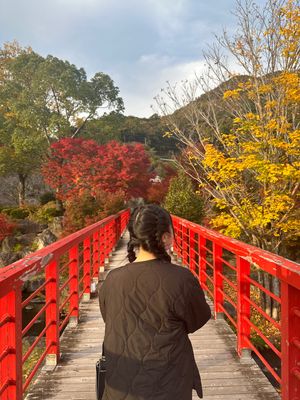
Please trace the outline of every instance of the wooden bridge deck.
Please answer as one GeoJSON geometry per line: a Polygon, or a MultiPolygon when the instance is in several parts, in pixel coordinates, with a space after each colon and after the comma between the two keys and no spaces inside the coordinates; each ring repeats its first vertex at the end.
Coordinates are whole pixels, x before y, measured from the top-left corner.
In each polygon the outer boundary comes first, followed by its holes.
{"type": "MultiPolygon", "coordinates": [[[[237,355],[235,349],[236,338],[224,320],[212,320],[200,330],[190,336],[193,346],[196,360],[201,374],[205,400],[277,400],[281,398],[252,359],[242,362],[237,355]]],[[[95,400],[95,364],[99,356],[104,333],[104,323],[101,319],[97,297],[93,297],[89,302],[80,304],[81,314],[79,324],[75,327],[68,326],[63,334],[61,350],[61,359],[54,371],[48,371],[44,368],[27,394],[26,400],[95,400]]],[[[126,263],[126,248],[125,243],[127,238],[123,238],[119,243],[117,250],[111,259],[109,269],[118,267],[126,263]]],[[[193,399],[198,397],[194,391],[193,399]]]]}

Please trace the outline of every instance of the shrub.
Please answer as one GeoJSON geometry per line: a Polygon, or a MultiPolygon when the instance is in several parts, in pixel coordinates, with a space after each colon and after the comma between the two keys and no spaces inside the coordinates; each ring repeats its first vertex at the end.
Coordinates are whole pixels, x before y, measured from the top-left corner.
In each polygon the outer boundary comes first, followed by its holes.
{"type": "Polygon", "coordinates": [[[13,248],[13,252],[18,252],[22,251],[23,247],[24,246],[20,243],[18,243],[14,245],[13,248]]]}
{"type": "Polygon", "coordinates": [[[74,200],[68,200],[65,205],[66,210],[64,216],[64,235],[70,234],[82,228],[98,221],[108,216],[116,213],[124,208],[124,204],[125,194],[121,191],[114,193],[108,193],[100,190],[95,196],[91,196],[87,191],[74,200]]]}
{"type": "Polygon", "coordinates": [[[11,222],[7,215],[0,213],[0,241],[7,237],[11,235],[15,227],[15,224],[11,222]]]}
{"type": "Polygon", "coordinates": [[[2,213],[6,214],[8,216],[13,219],[23,219],[27,218],[30,214],[30,209],[26,207],[11,207],[7,208],[2,209],[2,213]]]}
{"type": "Polygon", "coordinates": [[[39,208],[32,217],[33,220],[40,223],[44,223],[47,224],[53,221],[53,218],[62,215],[62,211],[58,209],[57,210],[56,202],[54,201],[50,201],[39,208]]]}
{"type": "Polygon", "coordinates": [[[192,221],[196,223],[201,223],[204,215],[204,209],[203,199],[196,193],[191,180],[184,172],[180,171],[177,177],[171,178],[169,189],[165,199],[164,206],[170,213],[174,214],[179,217],[192,221]]]}
{"type": "Polygon", "coordinates": [[[41,205],[44,205],[48,203],[56,200],[55,194],[52,192],[49,191],[44,193],[40,196],[40,201],[41,205]]]}

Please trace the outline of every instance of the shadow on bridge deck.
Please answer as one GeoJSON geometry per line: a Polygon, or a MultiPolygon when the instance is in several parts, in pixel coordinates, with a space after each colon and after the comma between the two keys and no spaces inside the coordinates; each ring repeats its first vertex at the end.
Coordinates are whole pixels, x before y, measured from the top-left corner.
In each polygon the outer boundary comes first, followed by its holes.
{"type": "MultiPolygon", "coordinates": [[[[212,320],[200,330],[189,336],[193,345],[196,360],[201,374],[205,400],[276,400],[281,398],[252,359],[241,361],[237,355],[235,348],[236,338],[224,320],[212,320]]],[[[43,369],[27,394],[26,400],[95,400],[95,364],[99,356],[104,333],[104,323],[100,316],[97,296],[93,297],[88,303],[81,303],[80,323],[75,327],[68,326],[63,333],[61,348],[61,361],[54,371],[47,371],[43,369]]],[[[125,236],[120,242],[110,261],[110,269],[118,267],[126,263],[126,244],[127,240],[125,236]]],[[[194,399],[198,398],[194,391],[194,399]]]]}

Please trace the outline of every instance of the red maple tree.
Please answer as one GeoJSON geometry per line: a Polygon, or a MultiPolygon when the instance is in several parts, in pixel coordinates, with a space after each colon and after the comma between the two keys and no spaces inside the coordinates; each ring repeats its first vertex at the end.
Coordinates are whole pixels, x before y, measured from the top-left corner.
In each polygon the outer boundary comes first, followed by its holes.
{"type": "Polygon", "coordinates": [[[120,190],[124,192],[127,198],[143,196],[147,191],[152,175],[150,172],[151,161],[143,145],[139,144],[124,144],[114,141],[112,141],[104,145],[99,145],[92,140],[66,138],[54,143],[51,147],[51,152],[47,161],[44,165],[42,170],[46,182],[50,187],[56,191],[57,198],[63,201],[78,196],[87,191],[92,194],[103,191],[114,193],[120,190]]]}
{"type": "Polygon", "coordinates": [[[162,204],[168,192],[170,181],[176,174],[176,170],[172,167],[169,165],[164,165],[163,167],[164,171],[163,172],[164,176],[161,180],[160,182],[153,182],[148,189],[147,196],[147,200],[152,203],[154,203],[160,205],[162,204]]]}

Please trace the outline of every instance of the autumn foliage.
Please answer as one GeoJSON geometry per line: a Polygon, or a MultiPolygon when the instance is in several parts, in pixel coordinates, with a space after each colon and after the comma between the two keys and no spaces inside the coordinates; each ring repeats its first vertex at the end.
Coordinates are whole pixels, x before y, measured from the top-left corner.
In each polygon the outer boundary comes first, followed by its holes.
{"type": "Polygon", "coordinates": [[[0,213],[0,242],[8,236],[11,235],[15,226],[15,224],[13,224],[5,214],[0,213]]]}
{"type": "Polygon", "coordinates": [[[163,203],[168,192],[170,184],[171,179],[176,175],[176,170],[168,165],[163,166],[163,176],[160,182],[152,182],[152,183],[148,190],[147,196],[147,200],[152,203],[159,204],[159,205],[163,203]]]}
{"type": "Polygon", "coordinates": [[[169,87],[157,98],[157,102],[168,123],[169,134],[176,138],[186,148],[180,163],[185,171],[197,181],[200,190],[205,192],[211,206],[211,226],[226,235],[231,236],[286,257],[295,259],[295,252],[290,251],[291,244],[299,244],[300,236],[299,192],[300,186],[299,161],[300,151],[299,109],[300,103],[300,15],[298,2],[294,0],[268,0],[261,9],[252,2],[237,2],[235,13],[241,28],[234,36],[225,32],[206,54],[207,68],[195,81],[184,83],[180,89],[169,87]],[[187,102],[181,110],[180,118],[168,111],[181,103],[181,97],[187,102]],[[233,71],[227,62],[230,57],[235,61],[241,74],[233,71]],[[204,92],[201,104],[197,99],[197,93],[204,92]]]}
{"type": "Polygon", "coordinates": [[[114,193],[121,190],[127,198],[143,196],[147,191],[150,184],[151,173],[149,171],[151,163],[143,145],[139,144],[124,144],[114,141],[101,145],[92,140],[66,138],[52,144],[49,158],[47,162],[43,167],[43,174],[46,182],[50,187],[56,191],[57,198],[63,201],[74,199],[88,192],[92,196],[96,196],[97,193],[102,192],[114,193]]]}
{"type": "Polygon", "coordinates": [[[65,211],[63,221],[63,236],[73,233],[106,217],[116,213],[124,208],[125,198],[125,192],[119,191],[112,193],[101,191],[92,196],[90,193],[86,192],[75,198],[69,199],[65,202],[65,211]]]}

